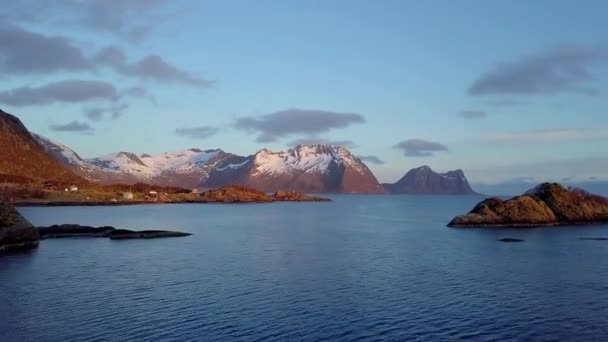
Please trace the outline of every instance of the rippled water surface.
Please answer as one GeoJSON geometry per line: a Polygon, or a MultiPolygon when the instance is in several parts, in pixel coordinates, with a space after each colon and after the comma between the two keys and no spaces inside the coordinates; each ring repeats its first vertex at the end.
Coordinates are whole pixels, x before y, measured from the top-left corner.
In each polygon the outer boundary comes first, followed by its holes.
{"type": "Polygon", "coordinates": [[[444,227],[452,216],[470,209],[480,197],[381,196],[334,196],[334,203],[286,203],[243,205],[173,205],[114,207],[24,208],[20,211],[35,224],[74,223],[136,229],[173,229],[194,233],[191,237],[153,240],[115,241],[104,239],[73,239],[45,240],[34,253],[0,258],[0,341],[341,341],[448,341],[452,340],[585,341],[608,339],[608,241],[579,240],[583,237],[608,237],[608,226],[551,228],[519,230],[463,230],[444,227]],[[523,238],[525,243],[503,243],[495,240],[504,237],[523,238]]]}

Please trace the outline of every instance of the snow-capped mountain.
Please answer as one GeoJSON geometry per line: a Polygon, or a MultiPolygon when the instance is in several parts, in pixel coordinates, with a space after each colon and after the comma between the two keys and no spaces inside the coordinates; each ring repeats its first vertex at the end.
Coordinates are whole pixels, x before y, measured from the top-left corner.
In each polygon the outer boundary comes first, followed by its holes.
{"type": "Polygon", "coordinates": [[[294,190],[308,192],[363,193],[382,193],[383,189],[367,166],[344,147],[329,145],[300,145],[287,151],[275,152],[264,149],[251,156],[239,156],[217,149],[209,150],[191,149],[154,155],[145,154],[139,155],[129,152],[120,152],[89,159],[81,158],[77,153],[66,146],[38,135],[33,135],[49,155],[79,175],[89,180],[105,184],[116,183],[130,184],[140,182],[165,186],[174,186],[188,188],[212,188],[232,184],[249,186],[264,191],[294,190]]]}
{"type": "Polygon", "coordinates": [[[264,191],[293,190],[308,192],[367,193],[383,193],[382,189],[375,177],[366,165],[345,148],[340,146],[324,145],[299,145],[286,151],[274,152],[264,149],[251,156],[241,157],[232,155],[207,165],[200,187],[209,188],[230,184],[237,184],[253,187],[264,191]]]}
{"type": "Polygon", "coordinates": [[[422,166],[411,170],[404,175],[400,180],[392,184],[382,184],[386,192],[396,194],[476,194],[470,186],[462,170],[456,170],[443,173],[438,173],[434,171],[428,166],[422,166]]]}
{"type": "Polygon", "coordinates": [[[218,149],[212,150],[189,149],[184,151],[168,152],[157,155],[143,154],[139,156],[130,152],[119,152],[100,157],[89,159],[83,159],[76,152],[64,145],[38,135],[34,135],[35,139],[41,144],[49,155],[69,168],[77,174],[89,180],[106,184],[115,183],[132,183],[141,182],[166,186],[174,186],[192,188],[199,184],[204,173],[204,167],[207,162],[220,155],[227,154],[218,149]]]}

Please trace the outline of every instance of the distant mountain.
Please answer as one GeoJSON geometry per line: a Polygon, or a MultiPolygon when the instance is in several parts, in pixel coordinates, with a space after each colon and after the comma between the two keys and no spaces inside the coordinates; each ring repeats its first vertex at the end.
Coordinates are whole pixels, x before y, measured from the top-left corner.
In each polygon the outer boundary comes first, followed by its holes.
{"type": "Polygon", "coordinates": [[[173,186],[189,188],[195,188],[200,182],[202,177],[205,173],[204,165],[214,158],[227,153],[220,150],[207,150],[191,149],[154,155],[143,154],[139,156],[130,152],[119,152],[100,157],[89,159],[83,159],[77,153],[66,146],[41,136],[33,135],[45,149],[48,154],[77,174],[89,180],[105,184],[118,183],[130,184],[140,182],[166,186],[173,186]]]}
{"type": "Polygon", "coordinates": [[[205,167],[206,174],[199,186],[203,188],[211,188],[231,184],[243,185],[270,192],[281,190],[292,190],[315,193],[325,192],[332,193],[383,193],[383,189],[367,166],[344,147],[329,145],[299,145],[286,151],[276,152],[264,149],[251,156],[245,157],[233,155],[226,155],[209,162],[205,167]]]}
{"type": "Polygon", "coordinates": [[[427,166],[423,166],[411,170],[404,175],[400,180],[392,184],[387,183],[382,185],[387,193],[398,194],[476,194],[470,186],[462,170],[451,171],[444,173],[437,173],[427,166]]]}
{"type": "Polygon", "coordinates": [[[4,178],[18,179],[38,182],[51,180],[68,183],[82,183],[86,181],[76,175],[61,163],[49,156],[35,138],[17,117],[0,110],[0,181],[4,178]]]}

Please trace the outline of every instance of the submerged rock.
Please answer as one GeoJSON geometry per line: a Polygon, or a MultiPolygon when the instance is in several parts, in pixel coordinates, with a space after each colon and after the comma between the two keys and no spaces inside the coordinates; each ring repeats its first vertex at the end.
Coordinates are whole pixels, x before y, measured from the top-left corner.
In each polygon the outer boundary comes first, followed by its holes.
{"type": "Polygon", "coordinates": [[[84,226],[75,224],[63,224],[61,225],[55,225],[48,227],[38,227],[37,229],[42,239],[53,238],[84,237],[108,237],[111,231],[115,230],[115,228],[107,226],[101,227],[84,226]]]}
{"type": "Polygon", "coordinates": [[[500,238],[502,239],[498,239],[497,241],[504,242],[523,242],[526,240],[515,238],[500,238]]]}
{"type": "Polygon", "coordinates": [[[110,226],[98,227],[85,226],[74,224],[65,224],[63,225],[56,225],[48,227],[39,227],[38,230],[42,238],[63,238],[86,237],[98,237],[114,239],[146,239],[153,238],[176,237],[182,237],[192,235],[189,233],[173,231],[155,230],[131,231],[132,230],[118,229],[110,226]]]}
{"type": "Polygon", "coordinates": [[[38,232],[31,223],[26,220],[12,205],[0,199],[0,253],[5,253],[26,251],[34,248],[38,246],[38,241],[40,237],[38,232]]]}
{"type": "Polygon", "coordinates": [[[180,237],[189,236],[192,234],[181,232],[173,231],[151,230],[137,231],[133,231],[121,229],[111,230],[109,237],[111,239],[148,239],[155,238],[176,237],[180,237]]]}
{"type": "Polygon", "coordinates": [[[577,189],[567,189],[556,183],[542,183],[542,184],[520,196],[504,201],[498,198],[489,198],[477,204],[473,210],[467,214],[456,217],[447,225],[451,227],[529,227],[602,223],[608,223],[608,199],[577,189]]]}

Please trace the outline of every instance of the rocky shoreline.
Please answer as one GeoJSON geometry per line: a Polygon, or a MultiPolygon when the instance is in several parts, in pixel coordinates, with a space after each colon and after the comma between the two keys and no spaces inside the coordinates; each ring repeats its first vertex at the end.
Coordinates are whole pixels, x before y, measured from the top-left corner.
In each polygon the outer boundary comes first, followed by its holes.
{"type": "Polygon", "coordinates": [[[307,195],[303,193],[295,191],[281,191],[271,194],[240,186],[225,186],[218,189],[206,191],[198,194],[191,194],[187,197],[173,198],[170,197],[162,199],[150,200],[96,200],[92,199],[84,200],[59,200],[37,199],[19,199],[12,202],[13,205],[19,207],[43,207],[66,206],[117,206],[140,205],[177,204],[195,204],[224,203],[228,204],[247,203],[297,202],[330,202],[331,199],[320,197],[307,195]]]}
{"type": "Polygon", "coordinates": [[[577,189],[567,189],[556,183],[543,183],[522,195],[506,200],[495,198],[489,198],[479,203],[467,214],[455,217],[448,225],[449,227],[464,228],[470,227],[489,228],[525,228],[575,225],[608,224],[608,199],[577,189]]]}

